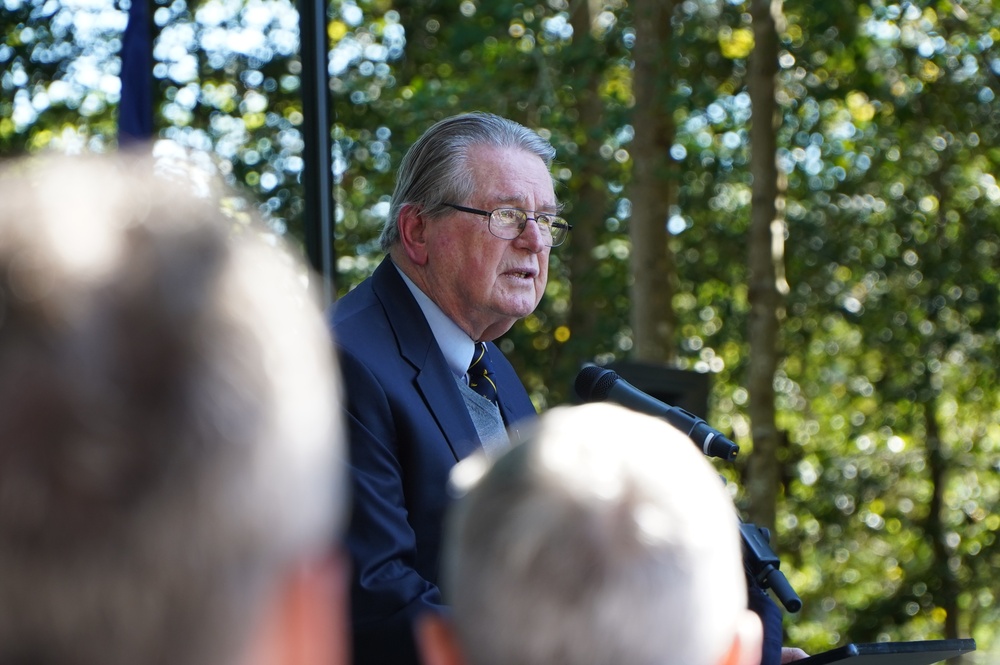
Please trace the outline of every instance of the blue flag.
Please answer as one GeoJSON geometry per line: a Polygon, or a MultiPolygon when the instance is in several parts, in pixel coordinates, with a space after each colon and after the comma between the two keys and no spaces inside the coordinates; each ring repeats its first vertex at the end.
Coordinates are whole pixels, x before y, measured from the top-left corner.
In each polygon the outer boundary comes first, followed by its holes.
{"type": "Polygon", "coordinates": [[[127,25],[124,33],[121,54],[121,92],[118,123],[119,133],[118,139],[120,148],[150,139],[153,133],[152,90],[152,47],[150,11],[151,0],[131,0],[127,25]]]}

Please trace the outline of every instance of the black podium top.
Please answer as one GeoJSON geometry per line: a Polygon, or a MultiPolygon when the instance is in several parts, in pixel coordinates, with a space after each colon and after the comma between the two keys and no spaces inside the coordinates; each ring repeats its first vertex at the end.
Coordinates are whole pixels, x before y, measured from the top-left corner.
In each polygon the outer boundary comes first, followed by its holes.
{"type": "Polygon", "coordinates": [[[976,650],[976,645],[974,639],[949,639],[909,642],[895,642],[856,644],[849,644],[802,660],[796,661],[796,665],[823,665],[848,660],[844,665],[929,665],[976,650]]]}

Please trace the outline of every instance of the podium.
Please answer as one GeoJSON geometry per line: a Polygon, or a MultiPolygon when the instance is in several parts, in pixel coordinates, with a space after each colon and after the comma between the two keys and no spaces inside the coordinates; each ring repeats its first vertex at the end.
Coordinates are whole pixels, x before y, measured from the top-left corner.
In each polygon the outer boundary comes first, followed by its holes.
{"type": "Polygon", "coordinates": [[[842,665],[930,665],[976,650],[976,645],[974,639],[947,639],[910,642],[895,642],[856,644],[850,644],[797,661],[795,665],[824,665],[843,662],[842,665]]]}

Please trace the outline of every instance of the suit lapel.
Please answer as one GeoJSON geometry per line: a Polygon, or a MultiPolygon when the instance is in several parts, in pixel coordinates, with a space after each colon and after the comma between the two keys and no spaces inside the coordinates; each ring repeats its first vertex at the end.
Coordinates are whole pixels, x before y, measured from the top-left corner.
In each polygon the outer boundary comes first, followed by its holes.
{"type": "Polygon", "coordinates": [[[402,355],[417,371],[416,386],[441,430],[457,461],[481,448],[477,431],[465,405],[457,384],[426,321],[422,311],[390,259],[386,258],[373,274],[373,291],[381,303],[402,355]]]}

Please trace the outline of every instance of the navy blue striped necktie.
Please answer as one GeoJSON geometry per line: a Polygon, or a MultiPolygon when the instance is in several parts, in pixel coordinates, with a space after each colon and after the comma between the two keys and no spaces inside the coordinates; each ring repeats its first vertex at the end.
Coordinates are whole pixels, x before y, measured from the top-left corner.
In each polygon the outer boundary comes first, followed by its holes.
{"type": "Polygon", "coordinates": [[[478,393],[495,404],[498,404],[497,389],[494,380],[495,376],[492,364],[487,353],[486,344],[482,342],[476,342],[474,357],[468,372],[469,380],[469,386],[478,393]]]}

